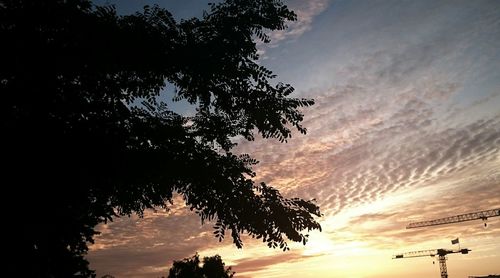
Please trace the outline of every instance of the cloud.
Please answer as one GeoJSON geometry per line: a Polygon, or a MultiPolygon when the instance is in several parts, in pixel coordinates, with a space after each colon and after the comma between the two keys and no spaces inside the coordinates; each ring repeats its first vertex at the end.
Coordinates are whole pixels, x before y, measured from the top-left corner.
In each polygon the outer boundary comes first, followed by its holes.
{"type": "Polygon", "coordinates": [[[257,258],[248,258],[237,260],[233,268],[237,273],[256,272],[267,268],[270,266],[282,263],[291,263],[296,261],[303,260],[307,259],[307,257],[302,256],[302,254],[295,252],[287,252],[285,253],[281,253],[277,255],[274,255],[257,258]]]}
{"type": "MultiPolygon", "coordinates": [[[[316,97],[317,104],[313,108],[305,110],[306,118],[304,125],[310,130],[307,137],[297,136],[287,145],[273,144],[265,140],[240,144],[239,151],[252,153],[262,164],[257,167],[258,179],[270,182],[289,194],[316,198],[324,211],[335,215],[345,209],[371,203],[404,189],[426,186],[456,177],[457,173],[464,175],[471,168],[498,166],[499,130],[498,112],[485,117],[475,117],[466,107],[480,106],[481,102],[498,101],[498,94],[477,96],[474,104],[464,106],[463,95],[465,88],[463,83],[476,67],[469,57],[459,59],[465,66],[453,75],[443,71],[443,67],[455,63],[456,58],[477,45],[477,26],[472,23],[473,28],[465,30],[471,37],[465,37],[441,26],[441,31],[416,42],[403,42],[388,49],[378,50],[364,56],[364,60],[357,59],[343,68],[340,73],[345,85],[335,85],[319,93],[302,93],[316,97]],[[457,115],[470,115],[460,122],[455,120],[457,115]]],[[[482,23],[491,23],[492,17],[482,23]]]]}
{"type": "Polygon", "coordinates": [[[219,244],[218,240],[213,237],[210,225],[201,226],[199,217],[191,212],[186,208],[178,208],[183,203],[177,203],[174,209],[168,212],[160,212],[146,211],[143,219],[136,216],[118,218],[106,225],[102,225],[97,228],[102,233],[94,238],[96,243],[90,247],[90,251],[88,257],[91,263],[91,268],[97,269],[98,275],[111,274],[117,277],[153,277],[165,275],[174,260],[179,260],[194,255],[198,250],[219,244]]]}
{"type": "Polygon", "coordinates": [[[274,48],[284,41],[296,39],[301,36],[307,31],[311,30],[314,18],[316,16],[322,12],[328,7],[330,0],[311,0],[307,1],[297,0],[291,0],[286,2],[286,5],[297,14],[297,20],[292,22],[288,22],[288,28],[284,30],[279,30],[268,33],[271,40],[270,44],[265,44],[259,41],[258,42],[258,52],[262,59],[267,59],[266,52],[266,48],[274,48]]]}
{"type": "Polygon", "coordinates": [[[297,14],[297,21],[289,23],[288,27],[289,28],[285,30],[272,32],[270,36],[272,41],[272,45],[280,42],[286,39],[294,39],[300,36],[311,29],[314,17],[324,11],[328,7],[330,0],[314,0],[306,1],[296,0],[292,0],[287,3],[292,10],[297,14]]]}

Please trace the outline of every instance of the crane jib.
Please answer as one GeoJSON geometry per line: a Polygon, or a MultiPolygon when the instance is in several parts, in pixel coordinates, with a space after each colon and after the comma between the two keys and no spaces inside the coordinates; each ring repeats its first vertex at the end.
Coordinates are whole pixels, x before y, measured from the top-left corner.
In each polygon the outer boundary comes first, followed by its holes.
{"type": "Polygon", "coordinates": [[[500,207],[495,209],[488,210],[482,211],[469,213],[442,218],[432,220],[416,222],[409,223],[406,227],[407,229],[424,227],[456,223],[475,220],[486,220],[492,217],[500,216],[500,207]]]}

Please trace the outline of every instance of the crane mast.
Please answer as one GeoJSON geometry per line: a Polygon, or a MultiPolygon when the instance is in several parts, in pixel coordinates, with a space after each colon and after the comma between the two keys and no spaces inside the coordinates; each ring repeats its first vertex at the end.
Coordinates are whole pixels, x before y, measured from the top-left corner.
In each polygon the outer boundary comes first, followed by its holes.
{"type": "MultiPolygon", "coordinates": [[[[476,220],[480,219],[485,220],[492,217],[500,216],[500,207],[495,209],[487,210],[476,212],[469,213],[442,218],[432,220],[416,222],[409,223],[406,227],[406,229],[417,228],[431,226],[442,225],[446,224],[462,222],[476,220]]],[[[486,222],[485,225],[486,227],[486,222]]]]}
{"type": "Polygon", "coordinates": [[[448,278],[446,262],[446,255],[454,253],[468,254],[468,252],[472,250],[464,248],[464,249],[453,250],[445,249],[439,249],[425,250],[408,252],[400,254],[394,255],[393,259],[409,258],[429,256],[433,257],[438,256],[438,261],[440,269],[441,278],[448,278]]]}

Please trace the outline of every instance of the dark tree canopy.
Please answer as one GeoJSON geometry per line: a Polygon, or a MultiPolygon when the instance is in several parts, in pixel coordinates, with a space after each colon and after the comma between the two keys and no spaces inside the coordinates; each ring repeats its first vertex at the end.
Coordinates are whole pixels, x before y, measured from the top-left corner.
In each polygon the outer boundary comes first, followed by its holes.
{"type": "Polygon", "coordinates": [[[257,162],[248,155],[237,155],[231,152],[234,145],[231,138],[240,137],[252,141],[256,133],[285,142],[290,137],[293,128],[305,133],[299,108],[312,105],[313,100],[288,97],[293,91],[291,85],[273,82],[275,74],[259,64],[255,40],[270,41],[265,32],[284,29],[287,20],[295,20],[297,16],[278,0],[228,0],[218,4],[211,4],[202,17],[177,22],[167,10],[157,7],[145,7],[144,11],[125,16],[117,15],[113,7],[96,7],[86,0],[0,0],[1,61],[0,65],[1,115],[1,143],[4,208],[8,230],[10,261],[12,267],[22,265],[27,277],[86,277],[94,275],[84,257],[93,238],[96,225],[130,213],[142,214],[145,209],[159,207],[168,208],[174,192],[181,194],[189,207],[202,219],[215,222],[214,233],[221,241],[229,231],[235,246],[242,247],[241,235],[245,233],[263,240],[269,246],[287,250],[287,240],[306,243],[307,237],[303,230],[321,229],[313,215],[320,216],[320,210],[313,202],[296,198],[285,198],[275,189],[263,183],[254,183],[252,167],[257,162]],[[166,86],[175,88],[174,100],[184,99],[197,108],[193,117],[174,113],[167,104],[159,101],[166,86]]]}
{"type": "Polygon", "coordinates": [[[210,257],[204,257],[202,265],[201,264],[198,253],[191,258],[186,258],[180,261],[174,261],[173,265],[169,271],[168,278],[230,278],[234,277],[235,272],[231,272],[231,267],[226,268],[224,263],[219,255],[217,255],[210,257]]]}

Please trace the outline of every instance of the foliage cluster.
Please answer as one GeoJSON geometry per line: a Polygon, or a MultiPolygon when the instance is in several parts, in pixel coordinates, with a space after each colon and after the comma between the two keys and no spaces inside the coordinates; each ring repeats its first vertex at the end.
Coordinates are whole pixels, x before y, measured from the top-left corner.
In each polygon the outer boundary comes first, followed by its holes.
{"type": "Polygon", "coordinates": [[[287,240],[306,242],[307,236],[301,231],[321,228],[313,217],[321,214],[313,202],[296,198],[286,199],[275,189],[263,183],[254,183],[252,166],[257,162],[248,155],[237,155],[231,152],[234,145],[231,139],[237,137],[253,140],[256,133],[283,141],[290,139],[293,128],[305,133],[299,108],[312,105],[312,100],[289,97],[294,88],[287,84],[273,83],[275,75],[257,62],[258,57],[255,40],[269,41],[268,31],[284,29],[286,20],[296,20],[296,15],[278,0],[229,0],[211,5],[202,17],[177,22],[169,11],[156,6],[131,15],[118,15],[112,6],[97,7],[87,0],[0,0],[0,36],[2,40],[0,71],[1,151],[4,162],[3,170],[6,221],[12,229],[8,229],[10,266],[24,268],[28,277],[86,277],[94,275],[84,257],[95,234],[95,226],[119,216],[143,213],[146,208],[168,207],[175,192],[182,195],[186,203],[201,219],[215,221],[215,235],[222,239],[228,230],[234,242],[240,248],[242,232],[261,239],[271,247],[287,248],[287,240]],[[193,116],[177,115],[160,97],[167,85],[176,88],[174,100],[185,100],[197,108],[193,116]]]}

